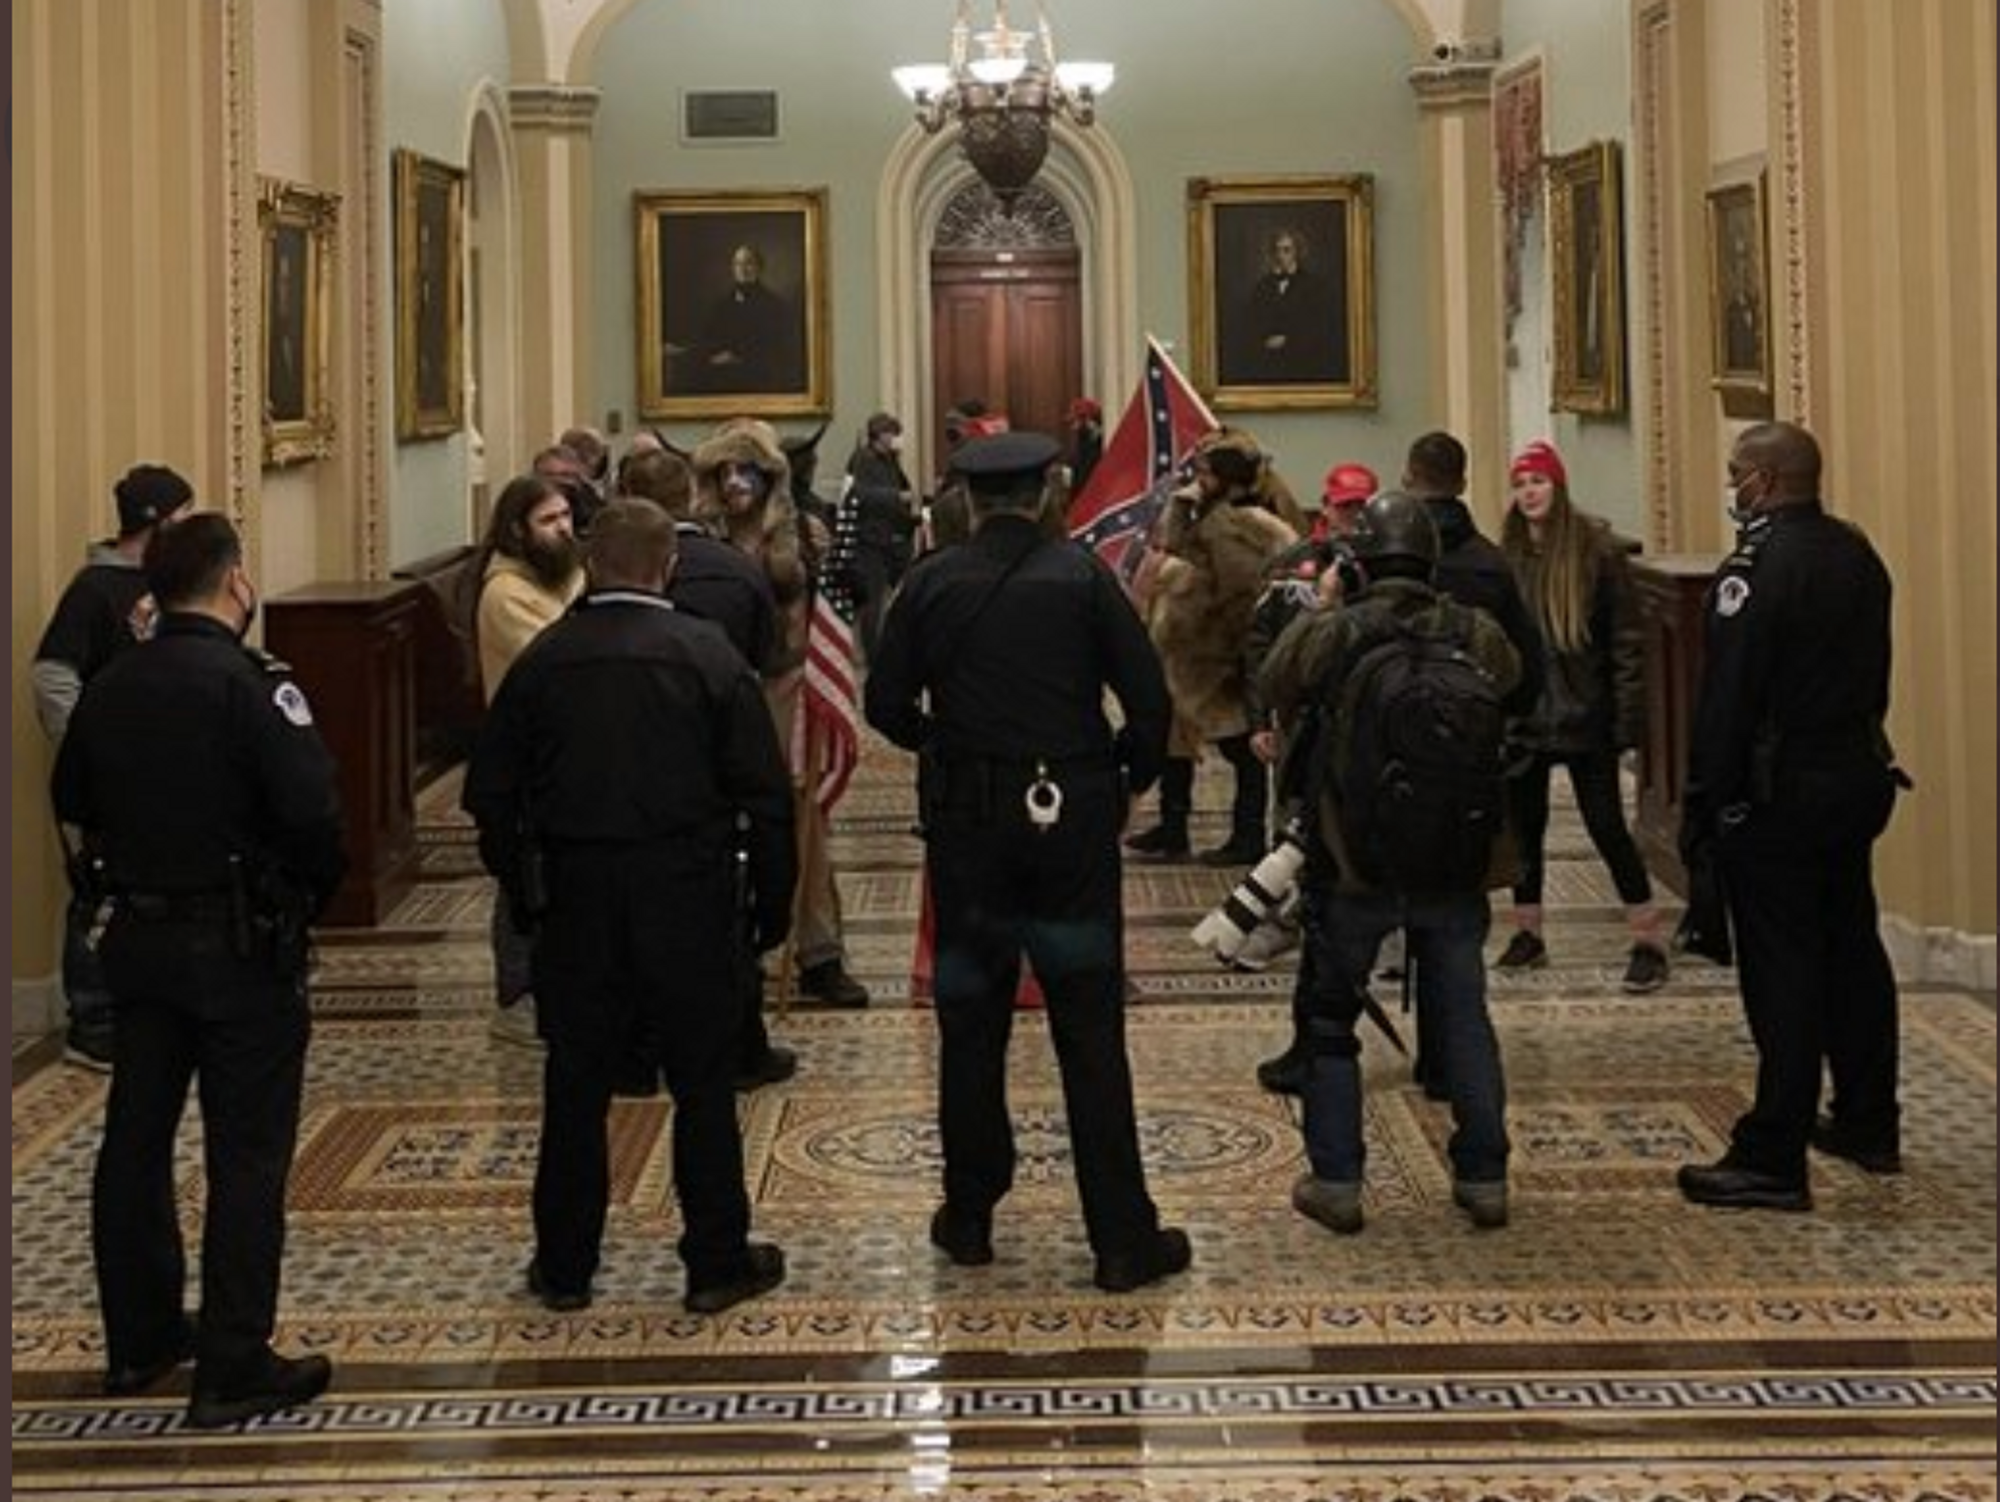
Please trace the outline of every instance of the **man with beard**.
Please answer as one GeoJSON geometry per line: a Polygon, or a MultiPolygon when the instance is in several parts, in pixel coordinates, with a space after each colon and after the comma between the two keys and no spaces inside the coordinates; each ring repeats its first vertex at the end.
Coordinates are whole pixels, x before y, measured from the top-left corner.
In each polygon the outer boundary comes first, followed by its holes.
{"type": "MultiPolygon", "coordinates": [[[[472,571],[480,581],[473,626],[484,697],[490,703],[511,663],[539,632],[562,615],[584,586],[569,500],[556,480],[534,473],[511,480],[498,499],[472,571]]],[[[519,931],[504,890],[496,892],[491,928],[498,1012],[492,1031],[500,1040],[534,1048],[540,1042],[531,990],[529,936],[519,931]]]]}

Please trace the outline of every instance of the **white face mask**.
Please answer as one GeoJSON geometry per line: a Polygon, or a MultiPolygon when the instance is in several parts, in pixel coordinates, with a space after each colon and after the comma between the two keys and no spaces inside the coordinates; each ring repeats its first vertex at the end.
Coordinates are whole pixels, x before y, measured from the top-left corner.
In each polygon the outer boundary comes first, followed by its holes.
{"type": "Polygon", "coordinates": [[[1743,502],[1740,498],[1738,485],[1726,481],[1723,490],[1723,507],[1726,518],[1732,526],[1740,528],[1752,521],[1758,514],[1753,505],[1743,502]]]}

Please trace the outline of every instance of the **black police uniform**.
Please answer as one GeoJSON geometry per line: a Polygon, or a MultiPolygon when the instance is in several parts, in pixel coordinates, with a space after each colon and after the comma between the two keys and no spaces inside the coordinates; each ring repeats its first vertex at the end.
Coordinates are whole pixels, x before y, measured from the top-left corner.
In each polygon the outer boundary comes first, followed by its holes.
{"type": "Polygon", "coordinates": [[[85,688],[55,762],[52,785],[57,816],[82,828],[112,902],[100,952],[117,1009],[116,1059],[93,1190],[93,1246],[111,1370],[144,1370],[168,1360],[186,1341],[184,1249],[174,1207],[173,1144],[191,1079],[201,1088],[207,1182],[197,1385],[227,1389],[255,1379],[268,1360],[279,1289],[286,1183],[294,1150],[309,1026],[305,926],[335,890],[346,867],[334,766],[302,694],[280,665],[246,649],[225,625],[202,614],[167,614],[154,639],[114,658],[85,688]]]}
{"type": "Polygon", "coordinates": [[[1824,1059],[1831,1067],[1833,1116],[1843,1140],[1870,1152],[1893,1153],[1899,1145],[1897,997],[1893,971],[1879,937],[1870,850],[1891,815],[1898,780],[1884,730],[1891,686],[1890,578],[1866,537],[1812,500],[1766,511],[1747,524],[1707,595],[1704,664],[1692,732],[1681,847],[1692,865],[1712,849],[1726,887],[1746,1016],[1760,1057],[1754,1106],[1736,1123],[1726,1165],[1803,1184],[1824,1059]]]}
{"type": "Polygon", "coordinates": [[[1161,1231],[1140,1158],[1124,1027],[1123,919],[1118,840],[1130,795],[1151,785],[1163,761],[1170,712],[1163,672],[1142,624],[1114,577],[1087,550],[1050,540],[1032,516],[998,513],[983,520],[968,542],[917,561],[891,605],[866,685],[866,718],[894,743],[920,753],[919,793],[936,922],[936,1011],[942,1033],[940,1103],[947,1207],[981,1221],[1012,1186],[1016,1154],[1005,1098],[1006,1054],[1023,949],[1041,983],[1060,1070],[1088,1238],[1100,1259],[1141,1253],[1161,1231]],[[1045,830],[1032,823],[1023,799],[1042,773],[1061,791],[1060,817],[1045,830]],[[1118,697],[1127,723],[1115,737],[1102,708],[1106,686],[1118,697]]]}
{"type": "Polygon", "coordinates": [[[658,1039],[665,1078],[675,1104],[673,1175],[685,1230],[678,1244],[690,1291],[728,1283],[744,1275],[749,1214],[732,1080],[745,1000],[732,980],[733,944],[717,941],[745,919],[737,882],[738,814],[747,816],[748,902],[758,948],[773,948],[786,934],[795,879],[791,783],[758,680],[717,626],[683,614],[658,595],[617,589],[588,594],[517,657],[493,702],[467,772],[463,803],[479,824],[482,859],[527,912],[543,909],[532,962],[546,1056],[542,1140],[533,1196],[537,1271],[546,1292],[587,1295],[600,1258],[609,1186],[606,1120],[611,1092],[636,1035],[658,1039]],[[544,869],[545,895],[523,889],[531,847],[544,869]]]}

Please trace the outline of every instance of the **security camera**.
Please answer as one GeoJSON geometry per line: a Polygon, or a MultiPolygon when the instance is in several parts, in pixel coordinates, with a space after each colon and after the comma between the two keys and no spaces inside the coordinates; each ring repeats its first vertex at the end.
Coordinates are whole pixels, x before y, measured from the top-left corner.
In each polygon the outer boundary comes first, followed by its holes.
{"type": "Polygon", "coordinates": [[[1432,48],[1434,58],[1440,63],[1452,61],[1456,58],[1459,50],[1457,44],[1446,41],[1438,41],[1432,48]]]}

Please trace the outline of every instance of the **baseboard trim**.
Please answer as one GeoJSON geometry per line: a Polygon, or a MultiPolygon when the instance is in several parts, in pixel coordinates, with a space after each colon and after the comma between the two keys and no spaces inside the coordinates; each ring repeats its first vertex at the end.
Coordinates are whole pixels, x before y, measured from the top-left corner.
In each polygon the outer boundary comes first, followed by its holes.
{"type": "Polygon", "coordinates": [[[52,975],[37,979],[13,980],[11,996],[11,1030],[13,1038],[18,1039],[24,1036],[43,1036],[55,1030],[61,1025],[65,1015],[64,1001],[58,977],[52,975]]]}
{"type": "Polygon", "coordinates": [[[1938,984],[1992,992],[1996,986],[1996,936],[1938,927],[1924,927],[1892,914],[1881,919],[1881,934],[1899,982],[1907,984],[1938,984]]]}

